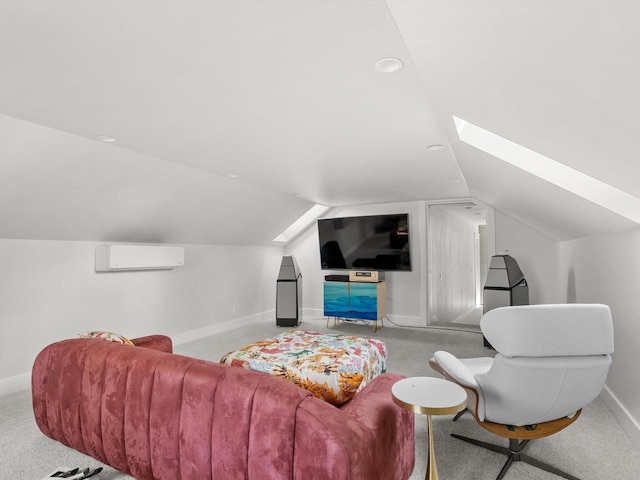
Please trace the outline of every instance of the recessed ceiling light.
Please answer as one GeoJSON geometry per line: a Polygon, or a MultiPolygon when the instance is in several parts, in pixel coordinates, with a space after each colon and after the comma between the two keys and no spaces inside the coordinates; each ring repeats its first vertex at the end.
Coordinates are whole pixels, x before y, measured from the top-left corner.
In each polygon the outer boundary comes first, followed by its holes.
{"type": "Polygon", "coordinates": [[[440,144],[433,144],[431,145],[427,146],[428,150],[435,151],[442,150],[445,148],[444,145],[440,144]]]}
{"type": "Polygon", "coordinates": [[[239,177],[239,175],[237,174],[228,174],[227,176],[230,178],[234,179],[239,177]]]}
{"type": "Polygon", "coordinates": [[[111,136],[105,135],[101,135],[96,138],[99,140],[106,143],[114,143],[118,140],[116,138],[111,136]]]}
{"type": "Polygon", "coordinates": [[[380,72],[385,73],[393,73],[398,71],[403,68],[403,63],[400,59],[393,57],[386,57],[388,58],[383,58],[379,60],[375,63],[375,69],[380,72]]]}

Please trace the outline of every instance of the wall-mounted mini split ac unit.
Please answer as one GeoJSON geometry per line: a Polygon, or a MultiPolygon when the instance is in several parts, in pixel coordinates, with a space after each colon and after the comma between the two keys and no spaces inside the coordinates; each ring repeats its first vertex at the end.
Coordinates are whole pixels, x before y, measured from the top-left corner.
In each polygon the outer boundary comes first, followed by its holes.
{"type": "Polygon", "coordinates": [[[95,251],[95,272],[137,271],[135,270],[163,270],[176,268],[184,265],[184,248],[175,246],[149,245],[97,245],[95,251]]]}

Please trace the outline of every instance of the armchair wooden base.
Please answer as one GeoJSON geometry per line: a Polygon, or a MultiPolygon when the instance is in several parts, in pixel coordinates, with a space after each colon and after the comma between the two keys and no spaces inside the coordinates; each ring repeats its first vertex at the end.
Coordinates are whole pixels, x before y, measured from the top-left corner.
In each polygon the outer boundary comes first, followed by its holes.
{"type": "Polygon", "coordinates": [[[542,438],[557,433],[570,425],[580,416],[582,409],[578,410],[575,415],[533,425],[519,426],[506,425],[487,421],[480,421],[477,414],[478,398],[478,392],[474,389],[461,384],[445,372],[435,361],[431,360],[429,366],[449,380],[462,386],[467,394],[467,408],[454,417],[455,422],[465,411],[469,411],[474,417],[479,425],[486,430],[501,437],[509,439],[509,447],[503,447],[452,433],[453,437],[508,456],[507,461],[500,472],[496,480],[501,480],[513,462],[522,461],[541,469],[555,474],[569,480],[580,480],[575,477],[552,466],[528,456],[521,452],[530,440],[542,438]]]}

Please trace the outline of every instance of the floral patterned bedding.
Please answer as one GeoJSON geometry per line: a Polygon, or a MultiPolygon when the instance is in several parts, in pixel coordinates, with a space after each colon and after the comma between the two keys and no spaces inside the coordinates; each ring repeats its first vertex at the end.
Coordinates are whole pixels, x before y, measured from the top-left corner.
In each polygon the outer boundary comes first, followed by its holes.
{"type": "Polygon", "coordinates": [[[326,334],[312,331],[292,330],[275,337],[263,340],[226,354],[220,361],[221,363],[279,376],[307,389],[317,397],[337,406],[347,402],[372,379],[386,371],[386,346],[382,341],[346,335],[326,334]]]}

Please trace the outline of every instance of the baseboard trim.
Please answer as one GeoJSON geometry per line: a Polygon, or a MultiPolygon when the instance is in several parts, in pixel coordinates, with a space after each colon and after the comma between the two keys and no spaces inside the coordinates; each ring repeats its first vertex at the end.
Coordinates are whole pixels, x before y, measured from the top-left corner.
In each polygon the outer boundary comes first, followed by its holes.
{"type": "Polygon", "coordinates": [[[640,424],[631,414],[607,386],[606,385],[601,394],[601,397],[616,419],[634,443],[640,450],[640,424]]]}
{"type": "MultiPolygon", "coordinates": [[[[420,317],[414,316],[386,315],[384,326],[397,327],[424,327],[425,325],[424,319],[420,317]]],[[[322,309],[304,308],[303,311],[303,321],[326,321],[326,318],[322,309]]]]}
{"type": "Polygon", "coordinates": [[[19,375],[2,379],[0,379],[0,396],[2,396],[10,394],[29,389],[31,388],[31,372],[19,375]]]}
{"type": "MultiPolygon", "coordinates": [[[[425,321],[422,317],[416,316],[389,315],[388,315],[387,316],[391,322],[388,322],[389,326],[396,327],[426,327],[425,321]]],[[[387,326],[387,323],[384,324],[387,326]]]]}
{"type": "Polygon", "coordinates": [[[170,336],[174,345],[178,345],[197,340],[213,335],[249,325],[263,323],[269,321],[275,321],[275,310],[270,310],[264,312],[235,319],[211,325],[201,328],[173,335],[170,336]]]}
{"type": "Polygon", "coordinates": [[[323,309],[311,308],[303,308],[302,315],[302,324],[306,321],[326,321],[326,317],[324,315],[323,309]]]}
{"type": "MultiPolygon", "coordinates": [[[[174,345],[178,345],[230,330],[244,326],[253,324],[257,324],[270,321],[275,321],[275,310],[271,310],[219,323],[202,328],[173,335],[170,335],[174,345]]],[[[0,396],[4,396],[31,388],[31,372],[11,377],[0,379],[0,396]]]]}

